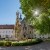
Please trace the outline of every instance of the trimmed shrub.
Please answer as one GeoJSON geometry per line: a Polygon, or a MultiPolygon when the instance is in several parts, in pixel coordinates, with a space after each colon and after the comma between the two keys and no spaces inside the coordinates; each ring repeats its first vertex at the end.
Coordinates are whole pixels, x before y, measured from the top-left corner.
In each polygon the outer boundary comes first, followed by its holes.
{"type": "Polygon", "coordinates": [[[37,39],[35,40],[39,42],[40,43],[44,41],[41,39],[37,39]]]}
{"type": "Polygon", "coordinates": [[[5,46],[11,46],[11,42],[7,41],[5,44],[5,46]]]}
{"type": "Polygon", "coordinates": [[[41,39],[37,39],[34,41],[30,41],[21,43],[17,43],[16,41],[16,43],[12,43],[12,46],[25,46],[37,44],[42,42],[42,40],[41,39]]]}
{"type": "Polygon", "coordinates": [[[0,46],[4,46],[4,42],[0,42],[0,46]]]}
{"type": "Polygon", "coordinates": [[[19,44],[17,43],[12,43],[12,46],[19,46],[19,44]]]}
{"type": "Polygon", "coordinates": [[[4,42],[6,41],[3,41],[1,42],[0,40],[0,46],[25,46],[37,44],[43,42],[41,39],[34,39],[36,40],[33,39],[32,41],[28,41],[24,42],[20,43],[22,42],[13,42],[15,43],[8,41],[4,42]]]}

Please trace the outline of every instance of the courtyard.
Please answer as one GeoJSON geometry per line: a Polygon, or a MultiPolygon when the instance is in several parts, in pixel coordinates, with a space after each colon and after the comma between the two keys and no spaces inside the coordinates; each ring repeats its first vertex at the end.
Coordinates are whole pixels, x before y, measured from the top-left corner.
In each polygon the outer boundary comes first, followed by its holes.
{"type": "Polygon", "coordinates": [[[22,46],[10,47],[0,47],[0,50],[50,50],[50,42],[44,42],[42,43],[30,46],[22,46]]]}

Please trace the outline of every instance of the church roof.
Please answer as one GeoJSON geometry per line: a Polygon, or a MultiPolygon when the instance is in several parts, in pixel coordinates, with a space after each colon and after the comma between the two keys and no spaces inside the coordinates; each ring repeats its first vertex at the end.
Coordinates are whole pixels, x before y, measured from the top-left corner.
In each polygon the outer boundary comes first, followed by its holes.
{"type": "Polygon", "coordinates": [[[14,25],[0,25],[0,29],[14,29],[14,25]]]}

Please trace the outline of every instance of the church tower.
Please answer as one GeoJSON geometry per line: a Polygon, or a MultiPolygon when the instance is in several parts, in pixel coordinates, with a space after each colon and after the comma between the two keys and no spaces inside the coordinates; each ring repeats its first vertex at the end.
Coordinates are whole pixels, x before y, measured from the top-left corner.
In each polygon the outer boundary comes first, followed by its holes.
{"type": "Polygon", "coordinates": [[[19,17],[21,23],[22,20],[22,16],[21,18],[22,15],[20,13],[20,19],[19,17]]]}
{"type": "Polygon", "coordinates": [[[20,12],[16,12],[16,25],[19,24],[20,24],[19,13],[20,12]]]}
{"type": "Polygon", "coordinates": [[[19,12],[16,12],[16,18],[15,29],[15,38],[18,38],[19,40],[21,29],[21,24],[19,16],[20,15],[19,12]]]}

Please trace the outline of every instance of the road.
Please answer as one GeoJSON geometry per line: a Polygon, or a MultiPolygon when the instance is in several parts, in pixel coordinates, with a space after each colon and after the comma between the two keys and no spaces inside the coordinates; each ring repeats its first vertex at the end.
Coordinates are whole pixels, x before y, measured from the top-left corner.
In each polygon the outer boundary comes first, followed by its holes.
{"type": "Polygon", "coordinates": [[[43,42],[43,43],[30,46],[23,46],[11,47],[0,47],[0,50],[50,50],[50,42],[43,42]]]}

